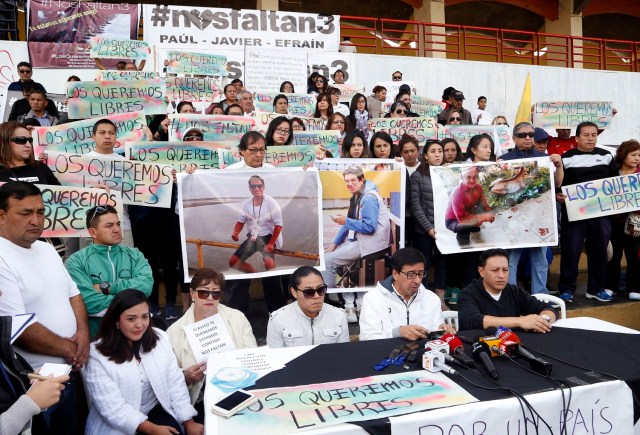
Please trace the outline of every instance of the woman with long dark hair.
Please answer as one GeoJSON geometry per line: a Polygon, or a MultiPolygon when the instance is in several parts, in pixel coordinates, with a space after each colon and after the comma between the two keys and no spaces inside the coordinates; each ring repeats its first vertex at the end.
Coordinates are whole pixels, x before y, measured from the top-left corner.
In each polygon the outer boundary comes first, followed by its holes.
{"type": "Polygon", "coordinates": [[[192,419],[197,413],[192,405],[183,373],[178,365],[167,335],[164,331],[151,327],[151,315],[147,299],[143,293],[133,288],[116,293],[103,318],[97,340],[91,344],[90,354],[85,373],[87,386],[92,399],[86,426],[86,434],[111,434],[158,433],[191,434],[202,433],[204,427],[192,419]]]}
{"type": "Polygon", "coordinates": [[[348,118],[355,131],[356,130],[362,132],[365,137],[369,136],[368,122],[369,118],[369,114],[367,110],[367,102],[366,98],[363,94],[357,93],[352,98],[350,105],[350,113],[348,118]]]}
{"type": "Polygon", "coordinates": [[[266,135],[266,146],[277,146],[290,145],[293,140],[293,133],[292,121],[288,118],[284,116],[275,117],[270,123],[266,135]]]}
{"type": "Polygon", "coordinates": [[[483,133],[472,137],[469,142],[466,153],[467,157],[467,162],[474,163],[492,161],[496,161],[496,157],[494,151],[494,142],[491,136],[485,133],[483,133]]]}
{"type": "Polygon", "coordinates": [[[317,101],[315,111],[313,115],[314,118],[321,118],[327,120],[333,113],[333,108],[330,95],[327,93],[322,93],[317,95],[317,101]]]}

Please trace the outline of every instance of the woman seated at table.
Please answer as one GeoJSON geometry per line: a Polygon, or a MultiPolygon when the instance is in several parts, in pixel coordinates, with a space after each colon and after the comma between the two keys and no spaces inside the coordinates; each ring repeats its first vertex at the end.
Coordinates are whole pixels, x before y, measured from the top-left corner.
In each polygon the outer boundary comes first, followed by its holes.
{"type": "Polygon", "coordinates": [[[206,362],[196,363],[195,356],[185,334],[183,327],[218,314],[224,323],[236,349],[253,348],[258,346],[250,324],[242,312],[219,303],[224,285],[224,275],[209,268],[203,268],[196,271],[190,283],[190,291],[193,304],[167,331],[171,345],[177,357],[178,363],[184,372],[184,376],[191,396],[191,400],[199,414],[194,419],[199,422],[204,422],[204,408],[203,397],[206,362]]]}
{"type": "Polygon", "coordinates": [[[86,434],[121,434],[148,433],[184,434],[182,424],[188,435],[203,433],[203,426],[193,421],[196,411],[190,402],[189,393],[166,332],[150,327],[150,313],[148,301],[144,294],[138,290],[128,289],[116,294],[103,318],[97,340],[91,344],[89,360],[86,366],[86,382],[92,400],[86,426],[86,434]]]}

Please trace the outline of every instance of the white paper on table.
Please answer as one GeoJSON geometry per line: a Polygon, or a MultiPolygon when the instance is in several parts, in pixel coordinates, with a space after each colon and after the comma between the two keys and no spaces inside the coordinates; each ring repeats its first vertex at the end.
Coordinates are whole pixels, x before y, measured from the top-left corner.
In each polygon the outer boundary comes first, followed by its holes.
{"type": "Polygon", "coordinates": [[[235,346],[220,314],[216,314],[193,324],[183,326],[187,338],[195,357],[197,363],[205,361],[211,355],[234,350],[235,346]]]}

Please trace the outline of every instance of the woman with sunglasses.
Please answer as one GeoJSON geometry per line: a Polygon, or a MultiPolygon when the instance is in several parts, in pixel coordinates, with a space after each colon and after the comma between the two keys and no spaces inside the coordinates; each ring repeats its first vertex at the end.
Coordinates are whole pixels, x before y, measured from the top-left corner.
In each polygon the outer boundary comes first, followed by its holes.
{"type": "Polygon", "coordinates": [[[291,120],[284,116],[275,117],[270,123],[266,135],[266,146],[279,146],[290,145],[293,140],[293,135],[292,133],[293,129],[291,120]]]}
{"type": "Polygon", "coordinates": [[[204,427],[193,420],[197,413],[191,403],[184,375],[178,365],[168,337],[164,331],[151,327],[151,315],[148,301],[142,292],[131,288],[118,293],[111,302],[102,321],[97,341],[91,344],[89,360],[85,370],[86,383],[92,399],[86,426],[85,434],[127,434],[140,433],[193,434],[202,433],[204,427]]]}
{"type": "Polygon", "coordinates": [[[461,125],[462,121],[462,119],[461,115],[458,111],[454,110],[453,110],[449,112],[449,115],[447,119],[446,125],[461,125]]]}
{"type": "Polygon", "coordinates": [[[33,139],[31,133],[24,124],[14,121],[10,121],[0,124],[0,181],[4,182],[15,181],[26,181],[40,184],[55,185],[61,184],[46,164],[35,160],[33,148],[33,139]]]}
{"type": "Polygon", "coordinates": [[[219,314],[236,349],[256,348],[257,344],[250,323],[241,311],[234,309],[220,303],[221,296],[225,281],[223,274],[208,268],[202,268],[195,272],[190,283],[190,295],[192,303],[184,315],[168,328],[167,333],[179,365],[184,372],[184,376],[191,398],[191,402],[199,413],[194,419],[198,423],[204,423],[204,404],[202,392],[205,378],[206,362],[197,362],[195,355],[187,339],[184,327],[219,314]]]}
{"type": "Polygon", "coordinates": [[[323,75],[319,75],[315,78],[314,82],[314,86],[310,93],[311,94],[315,94],[320,95],[324,93],[327,93],[329,89],[329,84],[327,78],[326,79],[323,75]]]}
{"type": "Polygon", "coordinates": [[[310,345],[340,343],[349,342],[349,332],[345,311],[323,302],[327,289],[320,272],[310,266],[302,266],[294,271],[289,282],[289,291],[295,302],[284,306],[271,314],[267,329],[267,345],[271,348],[275,348],[310,345]]]}
{"type": "Polygon", "coordinates": [[[409,109],[405,102],[401,101],[396,101],[391,105],[389,113],[385,114],[384,118],[406,118],[408,113],[409,109]]]}

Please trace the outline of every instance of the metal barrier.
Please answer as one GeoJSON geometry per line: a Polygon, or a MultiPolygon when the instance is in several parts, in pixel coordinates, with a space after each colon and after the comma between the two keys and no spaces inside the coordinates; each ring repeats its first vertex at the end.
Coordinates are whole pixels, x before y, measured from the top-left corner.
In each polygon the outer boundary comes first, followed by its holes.
{"type": "Polygon", "coordinates": [[[509,63],[636,72],[640,71],[640,42],[575,36],[505,29],[403,20],[348,16],[341,16],[341,36],[349,37],[360,53],[400,55],[444,58],[451,59],[489,61],[501,63],[509,63]]]}

